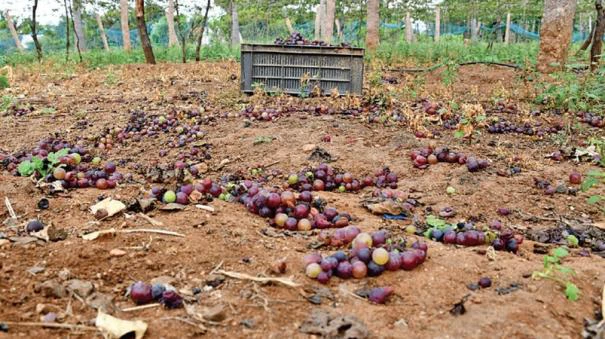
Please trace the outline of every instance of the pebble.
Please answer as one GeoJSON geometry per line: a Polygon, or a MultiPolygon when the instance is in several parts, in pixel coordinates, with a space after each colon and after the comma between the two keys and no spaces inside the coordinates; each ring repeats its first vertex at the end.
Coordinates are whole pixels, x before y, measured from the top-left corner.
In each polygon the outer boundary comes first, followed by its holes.
{"type": "Polygon", "coordinates": [[[52,297],[61,298],[66,297],[67,293],[64,287],[57,281],[53,279],[44,282],[39,286],[39,290],[42,295],[46,297],[52,297]]]}
{"type": "Polygon", "coordinates": [[[109,253],[111,257],[119,257],[123,256],[127,254],[127,252],[118,248],[113,248],[109,253]]]}

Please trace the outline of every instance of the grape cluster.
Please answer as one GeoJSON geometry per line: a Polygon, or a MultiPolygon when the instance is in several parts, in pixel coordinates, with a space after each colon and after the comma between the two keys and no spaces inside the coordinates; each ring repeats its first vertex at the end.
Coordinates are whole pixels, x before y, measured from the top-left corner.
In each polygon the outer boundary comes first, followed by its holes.
{"type": "Polygon", "coordinates": [[[374,177],[370,176],[366,176],[362,179],[354,178],[352,174],[348,172],[337,170],[322,162],[318,167],[305,169],[297,174],[290,174],[287,179],[288,186],[297,191],[327,191],[350,192],[356,192],[365,187],[375,186],[380,188],[387,187],[397,189],[398,176],[387,167],[381,168],[375,172],[374,177]]]}
{"type": "Polygon", "coordinates": [[[170,190],[160,187],[152,187],[149,197],[154,198],[165,203],[176,203],[186,205],[191,201],[196,202],[203,200],[210,200],[213,198],[217,198],[228,201],[231,198],[226,196],[222,187],[208,178],[206,178],[194,184],[185,184],[180,186],[176,191],[170,190]]]}
{"type": "Polygon", "coordinates": [[[515,253],[518,251],[518,247],[523,241],[523,236],[519,234],[515,234],[509,230],[501,231],[503,224],[499,221],[495,220],[490,223],[490,229],[486,231],[478,230],[472,222],[461,222],[455,225],[445,225],[438,227],[429,228],[424,234],[427,238],[447,244],[455,244],[463,246],[477,246],[487,244],[493,246],[494,249],[499,251],[504,250],[515,253]]]}
{"type": "MultiPolygon", "coordinates": [[[[577,193],[577,189],[568,187],[564,184],[554,185],[549,181],[544,179],[534,178],[534,186],[539,189],[543,190],[545,195],[563,194],[576,195],[577,193]]],[[[580,173],[572,173],[570,176],[570,183],[577,184],[581,183],[582,179],[580,173]]]]}
{"type": "Polygon", "coordinates": [[[11,115],[17,117],[25,116],[26,115],[34,111],[35,110],[33,106],[25,107],[13,104],[9,106],[6,110],[6,115],[11,115]]]}
{"type": "Polygon", "coordinates": [[[172,286],[161,284],[155,284],[151,285],[141,281],[133,283],[129,288],[129,294],[132,300],[138,305],[143,305],[154,301],[158,302],[168,308],[179,308],[183,306],[183,299],[175,290],[172,286]]]}
{"type": "Polygon", "coordinates": [[[374,277],[381,275],[385,271],[412,270],[425,261],[427,256],[428,247],[426,243],[414,242],[410,247],[406,247],[405,241],[394,242],[388,241],[388,234],[384,230],[371,233],[359,233],[352,239],[352,249],[347,253],[343,251],[338,251],[323,258],[318,252],[303,256],[303,263],[306,275],[310,278],[314,279],[323,284],[327,284],[333,275],[343,279],[351,278],[360,279],[367,276],[374,277]]]}
{"type": "Polygon", "coordinates": [[[536,135],[540,137],[550,133],[557,133],[564,127],[560,124],[556,124],[551,127],[543,127],[541,123],[537,122],[532,125],[531,123],[527,122],[519,125],[512,122],[501,119],[498,121],[494,122],[488,126],[488,132],[494,134],[500,134],[511,133],[522,134],[530,136],[536,135]]]}
{"type": "Polygon", "coordinates": [[[480,159],[473,156],[468,156],[464,154],[451,151],[445,147],[441,147],[433,148],[429,146],[411,152],[410,157],[415,167],[421,169],[425,169],[432,165],[442,162],[464,164],[466,164],[467,168],[470,172],[475,172],[488,167],[489,165],[488,161],[484,159],[480,159]]]}
{"type": "Polygon", "coordinates": [[[602,116],[593,113],[587,112],[578,112],[576,115],[582,122],[590,125],[593,127],[601,128],[605,127],[605,118],[602,116]]]}

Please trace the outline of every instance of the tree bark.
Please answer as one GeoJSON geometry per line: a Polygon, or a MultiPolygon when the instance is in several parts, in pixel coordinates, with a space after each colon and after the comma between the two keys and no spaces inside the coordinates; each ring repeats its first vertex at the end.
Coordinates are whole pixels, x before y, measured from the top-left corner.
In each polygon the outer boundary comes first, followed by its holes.
{"type": "Polygon", "coordinates": [[[605,5],[603,0],[595,0],[595,6],[597,13],[597,18],[594,31],[592,45],[590,53],[590,65],[591,71],[595,71],[599,65],[599,61],[601,57],[602,51],[603,38],[605,33],[605,5]]]}
{"type": "Polygon", "coordinates": [[[168,36],[169,40],[168,42],[168,46],[171,47],[178,44],[178,40],[175,28],[174,13],[174,0],[168,0],[168,3],[166,12],[166,16],[168,28],[168,36]]]}
{"type": "Polygon", "coordinates": [[[240,40],[239,19],[238,17],[237,6],[233,0],[231,0],[230,4],[231,14],[231,47],[235,47],[239,45],[241,41],[240,40]]]}
{"type": "Polygon", "coordinates": [[[146,26],[144,10],[144,0],[135,0],[135,12],[137,21],[137,25],[139,33],[141,44],[145,55],[146,63],[150,64],[154,64],[156,63],[151,44],[148,34],[146,26]]]}
{"type": "Polygon", "coordinates": [[[208,15],[211,4],[211,0],[207,0],[207,2],[203,19],[202,25],[200,31],[200,33],[197,38],[197,41],[195,55],[196,53],[195,59],[197,63],[201,60],[200,56],[202,41],[205,30],[206,24],[207,26],[208,15]]]}
{"type": "Polygon", "coordinates": [[[506,22],[505,35],[504,40],[505,44],[509,44],[510,40],[510,32],[511,18],[511,14],[509,13],[507,13],[506,22]]]}
{"type": "Polygon", "coordinates": [[[580,51],[585,51],[591,44],[593,39],[595,26],[593,27],[589,34],[587,38],[581,46],[579,50],[580,51]]]}
{"type": "Polygon", "coordinates": [[[76,35],[76,41],[79,51],[86,51],[86,39],[82,19],[82,7],[81,0],[73,0],[72,5],[72,11],[73,9],[72,17],[74,25],[74,32],[76,35]]]}
{"type": "Polygon", "coordinates": [[[128,4],[128,0],[120,0],[120,18],[122,34],[123,46],[124,50],[129,51],[131,50],[131,44],[128,17],[129,8],[128,4]]]}
{"type": "Polygon", "coordinates": [[[413,39],[413,32],[412,21],[411,16],[409,10],[407,13],[406,11],[405,26],[405,34],[406,42],[408,43],[412,43],[413,39]]]}
{"type": "Polygon", "coordinates": [[[321,33],[323,33],[323,39],[326,43],[330,44],[332,40],[334,28],[334,24],[336,5],[336,0],[326,0],[325,23],[325,30],[321,33]]]}
{"type": "Polygon", "coordinates": [[[64,4],[66,23],[65,27],[66,29],[66,61],[70,60],[69,59],[70,41],[70,28],[69,30],[70,23],[69,6],[68,8],[67,0],[64,0],[64,4]]]}
{"type": "Polygon", "coordinates": [[[437,43],[440,39],[440,25],[441,21],[440,14],[440,9],[438,6],[435,11],[435,32],[434,39],[437,43]]]}
{"type": "Polygon", "coordinates": [[[109,51],[109,47],[107,37],[105,33],[105,32],[101,17],[99,13],[95,13],[96,20],[99,28],[99,32],[103,43],[104,49],[107,51],[109,51]]]}
{"type": "MultiPolygon", "coordinates": [[[[187,36],[184,31],[180,29],[180,20],[179,5],[177,0],[173,5],[174,8],[175,6],[177,18],[177,25],[179,25],[179,36],[181,40],[180,47],[181,47],[182,63],[186,63],[186,40],[187,36]]],[[[173,28],[174,30],[174,25],[173,28]]],[[[176,31],[175,34],[176,36],[176,31]]]]}
{"type": "Polygon", "coordinates": [[[315,21],[314,36],[314,40],[320,40],[321,38],[321,24],[322,26],[321,19],[321,4],[319,5],[317,5],[316,10],[315,21]]]}
{"type": "Polygon", "coordinates": [[[81,62],[83,61],[79,43],[79,37],[76,31],[75,27],[75,23],[73,19],[73,15],[72,6],[69,7],[69,12],[70,14],[72,27],[74,30],[76,46],[77,53],[78,51],[79,61],[81,62]]]}
{"type": "Polygon", "coordinates": [[[17,32],[15,28],[14,23],[11,16],[10,15],[9,10],[5,10],[5,17],[7,24],[7,25],[14,40],[16,46],[19,51],[23,51],[24,50],[20,40],[17,32]]]}
{"type": "Polygon", "coordinates": [[[318,13],[320,19],[319,39],[317,40],[323,40],[325,35],[326,25],[326,9],[327,5],[326,4],[326,0],[320,0],[319,12],[318,13]]]}
{"type": "Polygon", "coordinates": [[[338,39],[340,40],[338,41],[342,41],[342,35],[343,35],[341,26],[340,21],[337,17],[335,20],[335,25],[338,39]]]}
{"type": "Polygon", "coordinates": [[[477,20],[474,16],[471,20],[471,41],[475,42],[478,38],[478,27],[477,20]]]}
{"type": "Polygon", "coordinates": [[[379,43],[379,0],[367,0],[367,27],[366,42],[366,46],[370,51],[374,50],[378,47],[379,43]]]}
{"type": "Polygon", "coordinates": [[[32,20],[30,24],[31,31],[31,35],[35,45],[37,56],[38,61],[42,61],[42,48],[40,42],[38,41],[36,27],[36,15],[38,3],[38,0],[34,0],[34,2],[32,8],[32,20]]]}
{"type": "Polygon", "coordinates": [[[544,14],[542,20],[542,26],[540,30],[540,49],[537,61],[537,68],[540,72],[549,73],[563,69],[567,59],[568,50],[571,40],[573,25],[573,19],[575,14],[577,2],[576,0],[545,0],[544,5],[544,14]]]}
{"type": "Polygon", "coordinates": [[[285,23],[289,33],[292,34],[294,31],[291,21],[289,17],[286,17],[285,19],[285,23]]]}

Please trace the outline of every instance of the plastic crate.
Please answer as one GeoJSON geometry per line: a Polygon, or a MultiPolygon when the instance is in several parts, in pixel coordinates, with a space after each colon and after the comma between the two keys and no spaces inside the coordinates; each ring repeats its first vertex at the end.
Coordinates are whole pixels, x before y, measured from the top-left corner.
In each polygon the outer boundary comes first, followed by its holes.
{"type": "Polygon", "coordinates": [[[358,95],[362,94],[364,64],[364,49],[358,48],[325,47],[313,46],[281,46],[275,45],[241,44],[241,92],[252,93],[257,85],[262,86],[265,91],[270,92],[280,91],[292,94],[307,94],[318,84],[324,95],[330,95],[335,87],[341,95],[347,94],[358,95]]]}

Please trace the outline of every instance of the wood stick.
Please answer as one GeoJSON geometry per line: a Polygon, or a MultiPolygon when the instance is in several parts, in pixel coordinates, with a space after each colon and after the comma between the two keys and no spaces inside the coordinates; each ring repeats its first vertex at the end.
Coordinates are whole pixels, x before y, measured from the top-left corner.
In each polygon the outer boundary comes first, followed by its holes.
{"type": "Polygon", "coordinates": [[[144,219],[154,226],[163,226],[165,225],[161,222],[152,218],[147,215],[143,213],[140,212],[136,215],[144,219]]]}
{"type": "Polygon", "coordinates": [[[5,204],[10,215],[12,219],[17,219],[17,216],[13,209],[13,208],[10,201],[8,197],[5,197],[5,204]]]}
{"type": "Polygon", "coordinates": [[[243,273],[231,271],[217,270],[216,273],[224,275],[235,279],[242,280],[248,280],[258,282],[274,282],[282,284],[291,287],[300,287],[301,285],[295,282],[288,278],[266,277],[256,277],[243,273]]]}
{"type": "Polygon", "coordinates": [[[4,321],[0,321],[0,323],[4,323],[8,325],[18,326],[37,327],[57,328],[60,329],[83,330],[88,331],[95,331],[99,330],[95,327],[88,326],[56,323],[32,322],[18,322],[4,321]]]}
{"type": "Polygon", "coordinates": [[[129,230],[120,230],[117,232],[124,233],[153,233],[166,235],[170,235],[180,237],[186,237],[184,236],[186,235],[175,232],[163,230],[155,229],[133,229],[129,230]]]}
{"type": "Polygon", "coordinates": [[[121,312],[128,312],[137,311],[145,309],[154,308],[159,306],[162,304],[156,303],[152,303],[154,304],[150,304],[137,306],[126,308],[121,310],[121,312]]]}

